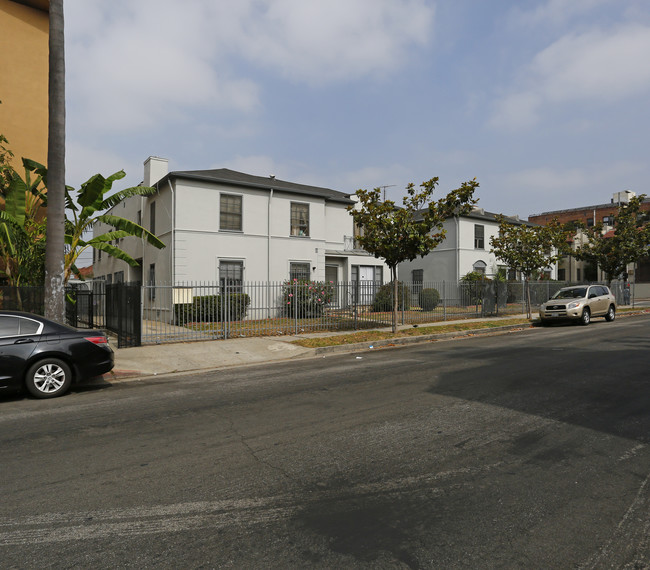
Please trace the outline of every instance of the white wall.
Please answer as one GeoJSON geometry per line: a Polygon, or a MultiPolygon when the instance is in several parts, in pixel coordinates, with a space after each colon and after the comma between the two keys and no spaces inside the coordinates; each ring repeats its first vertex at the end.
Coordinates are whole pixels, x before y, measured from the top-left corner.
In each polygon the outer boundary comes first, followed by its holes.
{"type": "MultiPolygon", "coordinates": [[[[125,271],[125,280],[134,280],[126,274],[138,275],[140,280],[147,283],[150,264],[155,263],[157,283],[179,283],[191,281],[215,282],[219,279],[219,260],[236,260],[244,263],[244,281],[285,281],[289,276],[291,262],[309,263],[313,280],[325,280],[325,264],[336,264],[339,268],[339,279],[349,280],[351,264],[384,265],[382,261],[363,255],[345,255],[343,260],[328,261],[327,251],[342,252],[345,246],[345,236],[353,236],[353,221],[344,203],[326,202],[323,198],[277,191],[273,192],[231,185],[181,179],[174,179],[173,192],[168,183],[163,184],[156,195],[142,199],[138,197],[127,200],[124,210],[115,214],[135,220],[137,211],[142,210],[142,226],[150,230],[150,203],[156,203],[156,235],[168,246],[160,251],[133,237],[120,246],[135,258],[142,258],[142,269],[135,271],[129,269],[124,262],[110,259],[103,253],[101,261],[95,263],[95,275],[99,277],[118,271],[125,271]],[[219,209],[221,192],[242,196],[242,232],[219,231],[219,209]],[[309,204],[309,236],[290,236],[290,214],[292,201],[309,204]],[[172,232],[172,219],[175,227],[172,232]]],[[[389,276],[386,268],[383,275],[389,276]]]]}

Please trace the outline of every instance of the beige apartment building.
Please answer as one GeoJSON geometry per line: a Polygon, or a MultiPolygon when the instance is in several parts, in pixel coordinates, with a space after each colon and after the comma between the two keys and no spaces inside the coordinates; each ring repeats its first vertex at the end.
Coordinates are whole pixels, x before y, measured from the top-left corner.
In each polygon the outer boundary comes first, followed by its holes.
{"type": "Polygon", "coordinates": [[[44,164],[47,162],[48,118],[48,70],[49,0],[0,0],[0,78],[0,132],[9,140],[9,147],[14,154],[14,168],[22,169],[22,157],[30,158],[44,164]]]}

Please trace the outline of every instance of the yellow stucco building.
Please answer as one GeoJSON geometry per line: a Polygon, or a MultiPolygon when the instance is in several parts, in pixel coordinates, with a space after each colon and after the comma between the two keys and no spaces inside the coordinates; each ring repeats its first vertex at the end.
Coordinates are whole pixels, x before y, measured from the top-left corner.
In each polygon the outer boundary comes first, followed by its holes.
{"type": "Polygon", "coordinates": [[[30,158],[42,163],[47,164],[48,120],[48,66],[49,0],[0,0],[0,102],[0,132],[9,140],[9,147],[14,154],[14,167],[21,172],[22,166],[21,157],[30,158]]]}

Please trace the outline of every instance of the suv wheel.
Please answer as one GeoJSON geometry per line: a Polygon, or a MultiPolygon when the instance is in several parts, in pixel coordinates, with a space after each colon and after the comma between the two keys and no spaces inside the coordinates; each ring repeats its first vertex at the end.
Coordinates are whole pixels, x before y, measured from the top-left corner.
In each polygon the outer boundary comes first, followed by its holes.
{"type": "Polygon", "coordinates": [[[590,312],[589,308],[584,307],[580,320],[580,324],[584,326],[588,325],[590,322],[590,312]]]}
{"type": "Polygon", "coordinates": [[[615,320],[615,309],[614,305],[610,305],[609,309],[605,316],[606,321],[610,322],[615,320]]]}

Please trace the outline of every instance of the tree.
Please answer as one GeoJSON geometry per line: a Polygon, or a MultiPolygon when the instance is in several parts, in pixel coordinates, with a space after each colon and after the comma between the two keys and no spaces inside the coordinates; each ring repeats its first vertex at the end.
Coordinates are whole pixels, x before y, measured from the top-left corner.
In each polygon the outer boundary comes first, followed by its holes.
{"type": "Polygon", "coordinates": [[[4,206],[0,214],[0,258],[2,262],[2,272],[10,286],[42,284],[44,279],[45,247],[45,224],[42,220],[41,212],[43,201],[41,178],[31,179],[30,173],[26,168],[24,180],[10,167],[6,172],[9,183],[3,190],[4,206]]]}
{"type": "Polygon", "coordinates": [[[577,247],[575,254],[576,258],[597,265],[605,273],[609,287],[612,280],[625,272],[628,264],[633,263],[650,252],[650,226],[647,220],[647,213],[641,213],[641,206],[646,195],[639,195],[631,198],[628,204],[620,204],[615,218],[613,231],[605,232],[602,223],[597,224],[591,228],[581,228],[587,238],[587,242],[577,247]]]}
{"type": "Polygon", "coordinates": [[[8,189],[8,188],[11,181],[13,169],[11,162],[14,155],[12,151],[8,147],[8,141],[4,135],[0,133],[0,192],[3,196],[8,189]]]}
{"type": "Polygon", "coordinates": [[[476,179],[462,184],[462,186],[437,201],[431,199],[438,182],[438,176],[420,184],[419,193],[412,182],[406,187],[407,193],[400,208],[391,200],[381,201],[381,188],[376,188],[370,191],[361,189],[355,192],[360,204],[348,208],[360,233],[358,240],[361,247],[378,258],[384,259],[390,270],[393,287],[393,332],[397,330],[397,316],[398,296],[397,267],[400,262],[412,260],[419,256],[424,257],[444,240],[446,233],[442,226],[446,219],[469,212],[477,200],[473,198],[474,191],[479,185],[476,179]]]}
{"type": "MultiPolygon", "coordinates": [[[[145,196],[153,194],[157,191],[154,187],[138,186],[124,189],[109,196],[113,183],[124,178],[127,174],[122,170],[106,178],[100,174],[95,174],[80,186],[79,191],[67,185],[65,191],[65,201],[69,215],[65,222],[65,233],[64,238],[65,246],[63,284],[67,283],[72,275],[81,277],[76,261],[83,252],[89,248],[100,250],[115,258],[120,259],[132,266],[138,266],[138,262],[111,242],[126,237],[137,237],[145,239],[148,243],[160,249],[165,247],[164,243],[149,231],[132,221],[106,212],[131,196],[145,196]],[[86,240],[83,236],[91,231],[97,222],[102,222],[112,227],[112,230],[86,240]]],[[[46,186],[49,184],[49,172],[44,166],[34,161],[24,159],[24,163],[34,172],[42,178],[46,186]]],[[[45,205],[49,207],[49,191],[45,196],[45,205]]]]}
{"type": "Polygon", "coordinates": [[[530,284],[530,277],[556,262],[567,252],[569,234],[555,220],[545,226],[530,226],[522,224],[516,224],[504,216],[498,216],[499,226],[498,236],[490,237],[491,251],[510,268],[521,272],[524,276],[527,317],[531,318],[530,284]]]}
{"type": "Polygon", "coordinates": [[[64,246],[65,224],[65,73],[63,0],[49,0],[49,71],[48,94],[48,159],[49,177],[47,190],[48,196],[47,234],[45,268],[45,316],[63,324],[65,318],[64,295],[64,246]]]}

